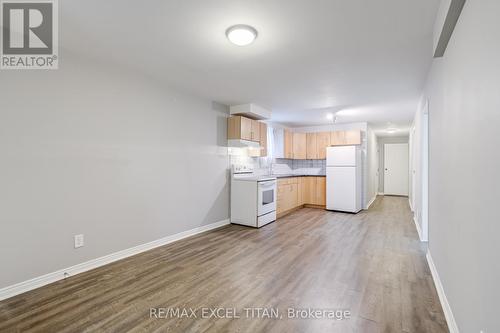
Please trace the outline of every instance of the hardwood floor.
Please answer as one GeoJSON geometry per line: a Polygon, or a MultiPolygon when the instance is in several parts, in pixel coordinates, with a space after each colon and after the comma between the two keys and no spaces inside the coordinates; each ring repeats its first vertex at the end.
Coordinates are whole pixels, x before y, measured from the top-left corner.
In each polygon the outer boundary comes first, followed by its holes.
{"type": "Polygon", "coordinates": [[[448,332],[445,320],[425,257],[425,249],[418,240],[406,197],[379,197],[369,210],[353,215],[308,208],[304,208],[260,229],[231,225],[164,246],[0,302],[0,332],[313,332],[448,332]],[[291,319],[287,317],[287,308],[304,309],[349,310],[350,319],[291,319]],[[158,313],[159,308],[193,308],[198,318],[150,318],[151,311],[158,313]],[[203,308],[235,308],[241,318],[201,318],[203,308]],[[283,318],[247,318],[244,308],[257,308],[278,309],[283,318]]]}

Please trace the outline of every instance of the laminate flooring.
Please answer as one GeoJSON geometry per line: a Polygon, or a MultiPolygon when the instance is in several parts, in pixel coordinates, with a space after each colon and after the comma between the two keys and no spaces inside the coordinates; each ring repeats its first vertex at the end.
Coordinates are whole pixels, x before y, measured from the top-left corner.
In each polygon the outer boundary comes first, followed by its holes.
{"type": "Polygon", "coordinates": [[[419,241],[406,198],[385,196],[377,198],[369,210],[354,214],[331,212],[319,209],[304,208],[259,229],[230,225],[185,239],[66,279],[0,302],[0,332],[342,332],[449,332],[425,256],[426,247],[419,241]],[[304,318],[293,318],[292,313],[304,318]]]}

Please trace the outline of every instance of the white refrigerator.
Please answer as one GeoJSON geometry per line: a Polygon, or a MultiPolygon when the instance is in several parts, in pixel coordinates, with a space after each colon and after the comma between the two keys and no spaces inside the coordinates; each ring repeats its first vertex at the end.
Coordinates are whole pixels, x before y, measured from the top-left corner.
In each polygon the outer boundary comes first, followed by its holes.
{"type": "Polygon", "coordinates": [[[326,171],[326,180],[327,184],[326,195],[326,209],[331,210],[355,213],[359,212],[362,208],[361,200],[362,192],[362,173],[361,152],[359,146],[337,146],[327,148],[326,171]]]}

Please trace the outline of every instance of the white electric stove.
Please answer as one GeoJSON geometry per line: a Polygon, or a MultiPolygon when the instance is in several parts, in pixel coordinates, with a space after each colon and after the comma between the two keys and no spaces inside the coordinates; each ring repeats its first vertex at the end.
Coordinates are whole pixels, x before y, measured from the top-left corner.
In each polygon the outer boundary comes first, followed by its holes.
{"type": "Polygon", "coordinates": [[[253,167],[249,165],[233,165],[231,175],[231,223],[249,226],[258,228],[263,226],[276,220],[276,208],[277,186],[276,176],[260,175],[254,173],[253,167]]]}

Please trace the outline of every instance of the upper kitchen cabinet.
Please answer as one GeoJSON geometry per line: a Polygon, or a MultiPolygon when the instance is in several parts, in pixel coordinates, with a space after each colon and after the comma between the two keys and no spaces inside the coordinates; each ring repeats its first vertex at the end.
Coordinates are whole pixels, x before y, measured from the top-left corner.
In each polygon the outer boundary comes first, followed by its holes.
{"type": "Polygon", "coordinates": [[[259,121],[255,120],[251,120],[251,141],[256,141],[260,142],[261,137],[260,134],[260,128],[261,123],[259,121]]]}
{"type": "Polygon", "coordinates": [[[337,131],[331,132],[330,141],[330,145],[334,146],[345,145],[357,145],[361,144],[361,131],[353,130],[351,131],[337,131]]]}
{"type": "Polygon", "coordinates": [[[317,132],[316,135],[317,157],[319,159],[326,159],[326,148],[331,145],[330,144],[330,132],[317,132]]]}
{"type": "Polygon", "coordinates": [[[361,131],[357,130],[353,130],[349,131],[345,131],[345,139],[346,145],[360,145],[361,143],[361,131]]]}
{"type": "Polygon", "coordinates": [[[263,157],[267,156],[267,124],[260,122],[260,138],[259,140],[261,149],[260,150],[260,156],[263,157]]]}
{"type": "Polygon", "coordinates": [[[307,133],[297,132],[293,132],[287,129],[274,129],[273,133],[274,141],[274,153],[276,158],[320,160],[326,159],[326,151],[328,146],[351,145],[357,145],[361,144],[361,131],[357,130],[347,131],[319,132],[311,132],[307,133]]]}
{"type": "Polygon", "coordinates": [[[306,133],[299,133],[295,132],[294,134],[293,132],[293,159],[306,159],[307,157],[307,137],[306,133]]]}
{"type": "Polygon", "coordinates": [[[290,159],[294,158],[293,153],[293,133],[290,131],[285,129],[284,132],[284,158],[290,159]]]}
{"type": "Polygon", "coordinates": [[[307,159],[318,159],[317,140],[317,133],[307,133],[306,136],[306,141],[307,145],[306,150],[307,159]]]}
{"type": "Polygon", "coordinates": [[[232,116],[228,118],[228,139],[230,140],[234,139],[239,140],[239,139],[244,140],[259,142],[260,138],[260,122],[252,119],[240,116],[232,116]]]}

